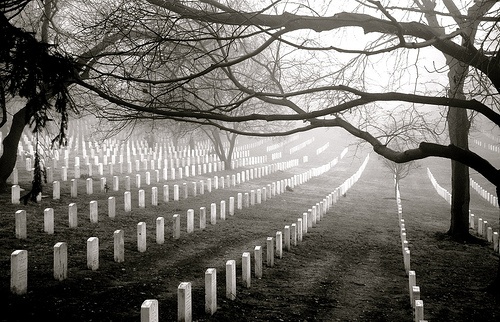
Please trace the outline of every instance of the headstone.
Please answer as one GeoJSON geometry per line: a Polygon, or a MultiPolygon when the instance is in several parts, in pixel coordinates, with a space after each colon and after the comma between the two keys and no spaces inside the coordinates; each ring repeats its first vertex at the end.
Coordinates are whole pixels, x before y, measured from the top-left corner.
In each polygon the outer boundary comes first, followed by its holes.
{"type": "Polygon", "coordinates": [[[139,222],[137,225],[137,248],[139,252],[144,252],[147,250],[146,237],[146,223],[144,222],[139,222]]]}
{"type": "Polygon", "coordinates": [[[167,185],[163,185],[163,200],[165,203],[169,202],[169,186],[167,185]]]}
{"type": "Polygon", "coordinates": [[[113,235],[114,243],[114,261],[120,263],[120,262],[124,262],[124,231],[122,230],[115,230],[113,235]]]}
{"type": "Polygon", "coordinates": [[[187,233],[191,233],[194,232],[194,210],[192,209],[188,209],[187,212],[187,233]]]}
{"type": "Polygon", "coordinates": [[[48,233],[49,234],[54,234],[54,212],[53,208],[46,208],[44,211],[44,232],[48,233]]]}
{"type": "Polygon", "coordinates": [[[178,287],[178,317],[177,321],[181,322],[192,322],[192,310],[191,287],[191,282],[182,282],[178,287]]]}
{"type": "Polygon", "coordinates": [[[115,201],[115,197],[111,196],[109,197],[108,198],[108,217],[111,218],[115,218],[116,210],[115,204],[116,205],[115,201]]]}
{"type": "Polygon", "coordinates": [[[188,197],[188,188],[187,183],[183,183],[183,193],[184,199],[187,199],[188,197]]]}
{"type": "Polygon", "coordinates": [[[276,256],[281,259],[283,255],[282,238],[282,233],[281,231],[277,231],[276,234],[276,256]]]}
{"type": "Polygon", "coordinates": [[[217,224],[216,223],[217,212],[216,209],[216,205],[215,203],[211,203],[211,208],[210,219],[210,223],[213,225],[217,224]]]}
{"type": "Polygon", "coordinates": [[[141,306],[141,322],[157,322],[159,321],[158,300],[154,299],[148,299],[143,302],[141,306]]]}
{"type": "Polygon", "coordinates": [[[136,188],[138,188],[138,190],[141,186],[141,176],[140,174],[136,174],[136,188]]]}
{"type": "Polygon", "coordinates": [[[416,286],[416,275],[415,271],[411,270],[408,273],[409,291],[410,299],[410,303],[412,307],[414,307],[414,303],[413,294],[412,289],[413,291],[413,286],[416,286]]]}
{"type": "Polygon", "coordinates": [[[237,209],[240,210],[242,209],[242,193],[238,193],[237,196],[237,209]]]}
{"type": "Polygon", "coordinates": [[[55,200],[59,200],[60,198],[60,182],[58,181],[54,181],[53,184],[53,199],[55,200]]]}
{"type": "Polygon", "coordinates": [[[54,245],[53,252],[53,273],[55,279],[61,281],[67,278],[68,259],[67,248],[67,244],[64,242],[59,242],[54,245]]]}
{"type": "Polygon", "coordinates": [[[97,223],[98,221],[98,205],[97,201],[90,201],[89,209],[90,211],[90,222],[93,223],[97,223]]]}
{"type": "Polygon", "coordinates": [[[124,194],[124,211],[126,212],[130,212],[131,210],[131,192],[129,191],[125,191],[124,194]]]}
{"type": "Polygon", "coordinates": [[[499,250],[499,233],[497,232],[493,232],[493,248],[495,252],[498,252],[499,250]]]}
{"type": "Polygon", "coordinates": [[[405,248],[404,255],[404,264],[406,275],[408,275],[410,268],[410,250],[407,248],[405,248]]]}
{"type": "Polygon", "coordinates": [[[255,205],[255,200],[256,196],[255,194],[255,190],[252,189],[250,192],[250,204],[251,206],[255,205]]]}
{"type": "Polygon", "coordinates": [[[68,215],[69,227],[72,228],[76,228],[78,224],[77,213],[77,207],[76,203],[70,203],[68,207],[68,215]]]}
{"type": "Polygon", "coordinates": [[[255,246],[254,251],[254,270],[255,276],[257,279],[261,279],[262,277],[262,268],[263,264],[262,257],[262,247],[260,246],[255,246]]]}
{"type": "Polygon", "coordinates": [[[145,191],[143,189],[139,189],[138,194],[138,204],[139,208],[145,208],[145,191]]]}
{"type": "Polygon", "coordinates": [[[11,255],[11,268],[10,289],[13,294],[22,295],[27,293],[28,277],[28,252],[25,250],[15,250],[11,255]]]}
{"type": "Polygon", "coordinates": [[[99,266],[99,239],[96,237],[90,237],[87,241],[87,267],[92,270],[97,270],[99,266]]]}
{"type": "Polygon", "coordinates": [[[244,208],[248,208],[250,205],[250,198],[249,193],[244,193],[244,199],[243,204],[244,208]]]}
{"type": "Polygon", "coordinates": [[[93,182],[92,178],[87,178],[86,181],[86,191],[87,195],[89,195],[93,194],[93,182]]]}
{"type": "Polygon", "coordinates": [[[192,194],[195,198],[197,195],[197,184],[196,182],[192,182],[192,194]]]}
{"type": "Polygon", "coordinates": [[[112,186],[113,191],[119,191],[119,177],[117,176],[113,176],[113,188],[112,186]]]}
{"type": "Polygon", "coordinates": [[[11,203],[14,204],[20,204],[20,186],[18,185],[12,185],[11,190],[11,203]]]}
{"type": "Polygon", "coordinates": [[[204,193],[204,180],[200,180],[200,195],[203,195],[204,193]]]}
{"type": "Polygon", "coordinates": [[[412,286],[412,290],[411,291],[413,300],[412,305],[413,303],[412,307],[414,308],[415,302],[418,300],[420,300],[420,287],[418,286],[412,286]]]}
{"type": "Polygon", "coordinates": [[[17,239],[23,239],[27,238],[27,222],[26,211],[24,210],[17,210],[15,214],[15,235],[17,239]]]}
{"type": "Polygon", "coordinates": [[[230,300],[235,300],[236,298],[236,264],[235,260],[228,260],[226,263],[226,298],[230,300]]]}
{"type": "Polygon", "coordinates": [[[287,224],[284,228],[284,247],[286,251],[290,251],[290,242],[291,236],[290,226],[288,225],[287,224]]]}
{"type": "Polygon", "coordinates": [[[180,215],[178,214],[174,214],[173,217],[173,235],[173,239],[179,239],[180,237],[180,215]]]}
{"type": "Polygon", "coordinates": [[[173,200],[175,201],[179,201],[179,186],[177,185],[175,185],[173,186],[174,190],[174,195],[173,200]]]}
{"type": "Polygon", "coordinates": [[[77,179],[71,179],[71,185],[70,192],[71,198],[76,198],[78,194],[77,190],[77,179]]]}
{"type": "Polygon", "coordinates": [[[273,267],[274,265],[274,246],[273,237],[267,237],[266,243],[267,253],[267,261],[266,263],[268,267],[273,267]]]}
{"type": "Polygon", "coordinates": [[[229,200],[229,215],[232,216],[234,215],[234,197],[230,197],[229,200]]]}
{"type": "Polygon", "coordinates": [[[416,300],[415,303],[415,312],[414,310],[415,321],[416,321],[420,322],[424,320],[424,308],[423,301],[421,300],[416,300]]]}
{"type": "Polygon", "coordinates": [[[130,176],[125,176],[125,189],[126,191],[130,191],[131,189],[131,181],[130,176]]]}
{"type": "Polygon", "coordinates": [[[303,222],[302,218],[298,218],[297,221],[297,241],[300,242],[303,240],[303,222]]]}
{"type": "Polygon", "coordinates": [[[216,312],[217,308],[217,295],[216,272],[216,268],[208,268],[205,273],[205,313],[212,315],[216,312]]]}
{"type": "Polygon", "coordinates": [[[249,288],[250,288],[251,284],[251,257],[249,252],[244,252],[242,255],[242,282],[244,287],[249,288]]]}
{"type": "Polygon", "coordinates": [[[292,223],[291,228],[291,245],[296,246],[297,246],[297,225],[294,223],[292,223]]]}
{"type": "Polygon", "coordinates": [[[226,218],[226,203],[223,199],[220,203],[220,218],[221,220],[225,220],[226,218]]]}
{"type": "Polygon", "coordinates": [[[302,222],[302,234],[306,234],[308,231],[308,221],[309,221],[308,217],[308,213],[306,212],[303,213],[302,222]]]}
{"type": "Polygon", "coordinates": [[[164,217],[157,217],[156,220],[156,243],[159,244],[163,244],[165,240],[164,227],[164,217]]]}
{"type": "Polygon", "coordinates": [[[209,177],[207,180],[207,191],[210,193],[212,190],[212,181],[209,177]]]}

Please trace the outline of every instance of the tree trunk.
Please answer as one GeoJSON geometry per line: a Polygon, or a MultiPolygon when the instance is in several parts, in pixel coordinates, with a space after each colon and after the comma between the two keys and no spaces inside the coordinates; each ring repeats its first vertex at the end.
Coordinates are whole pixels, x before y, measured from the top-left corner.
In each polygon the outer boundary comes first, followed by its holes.
{"type": "Polygon", "coordinates": [[[26,108],[24,107],[14,114],[11,125],[9,133],[3,140],[3,153],[0,159],[0,191],[5,191],[7,188],[7,180],[11,174],[16,164],[17,156],[17,150],[21,136],[27,123],[26,108]]]}

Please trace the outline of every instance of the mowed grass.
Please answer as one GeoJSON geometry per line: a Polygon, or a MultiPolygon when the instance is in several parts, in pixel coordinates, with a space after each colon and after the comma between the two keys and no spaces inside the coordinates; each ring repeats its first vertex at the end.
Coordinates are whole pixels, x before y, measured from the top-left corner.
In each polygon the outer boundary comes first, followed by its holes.
{"type": "MultiPolygon", "coordinates": [[[[152,297],[159,300],[160,321],[175,321],[177,317],[177,285],[188,280],[193,285],[193,320],[206,321],[413,321],[402,257],[396,206],[392,184],[392,176],[372,152],[366,169],[357,183],[334,205],[326,216],[304,236],[304,241],[276,260],[273,268],[264,267],[262,280],[253,279],[251,288],[246,289],[241,286],[241,256],[243,252],[253,252],[255,245],[263,246],[265,266],[266,239],[294,222],[356,172],[369,150],[350,148],[347,156],[328,172],[263,203],[239,210],[223,221],[218,216],[216,225],[210,225],[210,204],[225,200],[228,209],[229,197],[254,190],[327,162],[338,156],[346,144],[332,144],[327,151],[316,157],[315,150],[331,138],[326,134],[292,158],[309,155],[308,163],[233,187],[218,190],[175,202],[162,202],[162,183],[158,184],[160,206],[150,206],[150,187],[146,187],[146,208],[138,209],[138,188],[131,188],[133,212],[123,212],[123,188],[118,192],[100,192],[98,182],[94,183],[94,195],[86,195],[83,179],[79,186],[79,196],[76,200],[69,197],[69,185],[63,185],[62,200],[55,201],[49,196],[40,203],[17,206],[8,204],[9,195],[2,195],[1,238],[1,293],[7,304],[6,312],[18,312],[18,320],[40,319],[86,321],[138,321],[141,302],[152,297]],[[9,293],[10,253],[16,249],[27,249],[29,253],[29,291],[27,295],[16,296],[9,293]],[[209,266],[217,269],[219,307],[216,315],[208,316],[204,311],[204,272],[209,266]],[[56,282],[52,276],[52,246],[60,241],[68,242],[69,262],[68,280],[56,282]],[[231,259],[236,259],[238,279],[237,300],[225,300],[225,262],[231,259]],[[86,268],[86,240],[94,235],[100,238],[100,268],[95,272],[86,268]],[[26,209],[28,216],[28,240],[17,240],[14,236],[14,214],[17,209],[26,209]],[[125,230],[125,263],[113,262],[113,232],[118,229],[125,230]],[[56,214],[55,235],[43,233],[43,210],[51,206],[56,214]],[[147,252],[137,252],[136,225],[145,221],[147,229],[147,252]],[[159,215],[165,218],[166,244],[158,245],[155,241],[156,219],[159,215]],[[75,229],[68,229],[68,205],[71,201],[78,204],[79,226],[75,229]],[[171,219],[173,214],[181,214],[181,239],[171,239],[171,219]],[[99,223],[89,223],[89,200],[99,200],[99,223]],[[186,212],[189,208],[195,210],[195,233],[186,234],[186,212]],[[198,229],[199,207],[207,207],[207,228],[203,231],[198,229]],[[116,219],[107,217],[107,197],[116,196],[116,219]]],[[[498,303],[481,290],[496,273],[498,258],[487,245],[461,245],[448,240],[442,236],[449,224],[449,205],[434,191],[426,173],[426,167],[422,166],[401,182],[403,210],[412,256],[412,267],[417,273],[417,283],[421,288],[427,319],[431,321],[499,321],[498,303]]],[[[445,164],[426,159],[436,177],[448,171],[445,164]]],[[[488,204],[478,202],[477,212],[491,213],[488,204]]],[[[202,177],[181,180],[175,183],[199,181],[202,177]]],[[[300,142],[296,141],[284,146],[283,151],[300,142]]],[[[227,170],[218,176],[235,173],[227,170]]]]}

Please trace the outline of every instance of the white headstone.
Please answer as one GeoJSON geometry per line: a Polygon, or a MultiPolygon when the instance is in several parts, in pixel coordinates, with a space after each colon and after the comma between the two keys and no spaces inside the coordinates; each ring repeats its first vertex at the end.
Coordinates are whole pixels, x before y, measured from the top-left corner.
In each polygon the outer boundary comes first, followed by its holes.
{"type": "Polygon", "coordinates": [[[139,222],[137,225],[137,248],[139,252],[144,252],[147,250],[146,237],[146,223],[144,222],[139,222]]]}
{"type": "Polygon", "coordinates": [[[172,218],[173,220],[172,224],[173,226],[173,239],[179,239],[180,237],[180,215],[178,214],[174,214],[172,218]]]}
{"type": "Polygon", "coordinates": [[[67,248],[67,244],[63,242],[59,242],[54,245],[53,252],[54,256],[53,261],[53,273],[55,279],[61,281],[67,278],[68,259],[67,248]]]}
{"type": "Polygon", "coordinates": [[[157,217],[156,222],[156,240],[157,244],[163,244],[165,239],[164,236],[164,217],[157,217]]]}
{"type": "Polygon", "coordinates": [[[251,256],[249,252],[244,252],[242,255],[242,282],[244,287],[249,288],[250,288],[251,284],[251,256]]]}
{"type": "Polygon", "coordinates": [[[254,251],[254,269],[255,277],[259,279],[263,278],[262,277],[262,268],[263,264],[262,255],[262,247],[260,246],[255,246],[254,251]]]}
{"type": "Polygon", "coordinates": [[[211,208],[210,219],[210,223],[213,225],[217,224],[216,223],[217,214],[216,205],[215,203],[211,203],[211,208]]]}
{"type": "Polygon", "coordinates": [[[98,221],[98,205],[97,201],[90,201],[90,207],[89,205],[90,213],[90,222],[93,223],[97,223],[98,221]]]}
{"type": "Polygon", "coordinates": [[[97,270],[99,266],[99,239],[96,237],[90,237],[87,241],[87,267],[92,270],[97,270]]]}
{"type": "Polygon", "coordinates": [[[11,268],[10,289],[13,294],[21,295],[27,293],[28,275],[28,252],[25,250],[15,250],[11,255],[11,268]]]}
{"type": "Polygon", "coordinates": [[[24,210],[17,210],[15,214],[15,234],[16,238],[20,239],[24,239],[27,238],[27,222],[26,211],[24,210]]]}
{"type": "Polygon", "coordinates": [[[266,263],[268,267],[273,267],[274,265],[274,244],[273,237],[267,237],[266,243],[267,253],[267,261],[266,263]]]}
{"type": "Polygon", "coordinates": [[[235,300],[236,298],[236,264],[235,260],[228,260],[226,263],[226,298],[230,300],[235,300]]]}
{"type": "Polygon", "coordinates": [[[192,310],[191,287],[191,282],[182,282],[178,287],[178,321],[187,322],[192,322],[192,310]]]}
{"type": "Polygon", "coordinates": [[[205,273],[205,313],[212,315],[216,312],[217,308],[217,287],[216,268],[208,268],[205,273]]]}
{"type": "Polygon", "coordinates": [[[71,228],[75,228],[78,226],[77,207],[76,203],[70,203],[68,207],[68,217],[69,227],[71,228]]]}
{"type": "Polygon", "coordinates": [[[44,211],[44,232],[48,233],[49,234],[54,234],[54,212],[53,208],[46,208],[44,211]]]}
{"type": "Polygon", "coordinates": [[[125,191],[124,194],[124,211],[126,212],[130,212],[131,210],[131,192],[129,191],[125,191]]]}
{"type": "Polygon", "coordinates": [[[158,322],[159,320],[158,300],[154,299],[148,299],[143,302],[141,306],[141,322],[158,322]]]}
{"type": "Polygon", "coordinates": [[[188,209],[187,212],[187,233],[191,233],[194,232],[194,210],[192,209],[188,209]]]}
{"type": "Polygon", "coordinates": [[[114,243],[114,261],[120,263],[120,262],[124,262],[124,231],[122,230],[115,230],[113,235],[114,243]]]}

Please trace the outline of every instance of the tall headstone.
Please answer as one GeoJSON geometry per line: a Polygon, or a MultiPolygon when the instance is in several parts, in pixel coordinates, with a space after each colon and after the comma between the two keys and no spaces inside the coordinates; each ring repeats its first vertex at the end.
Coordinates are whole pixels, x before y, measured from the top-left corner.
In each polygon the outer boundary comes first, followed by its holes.
{"type": "Polygon", "coordinates": [[[55,200],[59,200],[60,198],[60,182],[58,181],[54,181],[53,184],[53,199],[55,200]]]}
{"type": "Polygon", "coordinates": [[[124,262],[124,231],[122,230],[115,230],[113,235],[114,243],[114,261],[120,263],[120,262],[124,262]]]}
{"type": "Polygon", "coordinates": [[[157,244],[163,244],[165,240],[164,228],[165,220],[164,222],[164,217],[157,217],[156,222],[156,240],[157,244]]]}
{"type": "Polygon", "coordinates": [[[178,322],[192,322],[192,310],[191,287],[191,282],[182,282],[178,287],[178,322]]]}
{"type": "Polygon", "coordinates": [[[109,197],[108,198],[108,217],[111,218],[115,218],[116,210],[116,206],[115,197],[111,196],[109,197]]]}
{"type": "Polygon", "coordinates": [[[139,189],[138,194],[138,204],[139,208],[145,208],[145,191],[143,189],[139,189]]]}
{"type": "Polygon", "coordinates": [[[281,231],[277,231],[276,234],[276,256],[281,259],[283,255],[283,235],[281,231]]]}
{"type": "Polygon", "coordinates": [[[154,299],[148,299],[143,302],[141,306],[140,317],[141,315],[141,322],[158,322],[159,320],[158,300],[154,299]]]}
{"type": "Polygon", "coordinates": [[[262,277],[263,260],[262,259],[262,247],[260,246],[255,246],[254,251],[254,272],[255,276],[257,279],[261,279],[262,277]]]}
{"type": "Polygon", "coordinates": [[[69,227],[71,228],[75,228],[78,226],[77,207],[76,203],[70,203],[68,207],[68,217],[69,227]]]}
{"type": "Polygon", "coordinates": [[[235,300],[236,298],[236,264],[235,260],[228,260],[226,263],[226,298],[230,300],[235,300]]]}
{"type": "Polygon", "coordinates": [[[234,197],[230,197],[229,200],[229,215],[232,216],[234,215],[234,197]]]}
{"type": "Polygon", "coordinates": [[[180,215],[178,214],[174,214],[172,218],[173,222],[172,221],[173,229],[173,236],[172,234],[173,239],[179,239],[180,237],[180,215]]]}
{"type": "Polygon", "coordinates": [[[131,192],[129,191],[125,191],[124,194],[124,211],[126,212],[130,212],[131,210],[131,192]]]}
{"type": "Polygon", "coordinates": [[[137,248],[139,252],[144,252],[147,250],[146,237],[146,223],[144,222],[139,222],[137,225],[137,248]]]}
{"type": "Polygon", "coordinates": [[[26,211],[24,210],[17,210],[15,214],[15,235],[17,239],[23,239],[27,238],[27,222],[26,211]]]}
{"type": "Polygon", "coordinates": [[[20,204],[20,186],[18,185],[12,185],[11,190],[11,203],[14,204],[20,204]]]}
{"type": "Polygon", "coordinates": [[[86,181],[86,191],[87,195],[89,195],[93,194],[93,182],[92,178],[87,178],[86,181]]]}
{"type": "Polygon", "coordinates": [[[61,281],[67,278],[68,261],[67,246],[66,242],[59,242],[54,245],[53,252],[53,273],[55,279],[61,281]]]}
{"type": "Polygon", "coordinates": [[[97,201],[93,200],[95,201],[90,201],[90,207],[89,205],[90,213],[90,222],[93,223],[97,223],[98,221],[98,205],[97,201]]]}
{"type": "Polygon", "coordinates": [[[174,190],[174,195],[173,200],[175,201],[179,201],[179,187],[177,184],[173,186],[174,190]]]}
{"type": "Polygon", "coordinates": [[[249,288],[250,288],[251,284],[251,256],[249,252],[244,252],[242,255],[242,282],[244,287],[249,288]]]}
{"type": "Polygon", "coordinates": [[[205,313],[212,315],[216,312],[217,308],[217,287],[216,268],[208,268],[205,273],[205,313]]]}
{"type": "Polygon", "coordinates": [[[211,203],[211,208],[210,219],[210,223],[213,225],[217,224],[216,223],[217,214],[216,205],[215,203],[211,203]]]}
{"type": "Polygon", "coordinates": [[[99,266],[99,239],[96,237],[90,237],[87,241],[87,267],[92,270],[97,270],[99,266]]]}
{"type": "Polygon", "coordinates": [[[200,207],[200,219],[199,224],[200,230],[204,230],[206,227],[206,208],[204,207],[200,207]]]}
{"type": "Polygon", "coordinates": [[[291,235],[290,226],[288,225],[287,224],[284,228],[284,248],[286,251],[290,251],[290,247],[291,235]]]}
{"type": "Polygon", "coordinates": [[[226,218],[226,203],[223,199],[220,203],[220,218],[221,220],[225,220],[226,218]]]}
{"type": "Polygon", "coordinates": [[[273,237],[267,237],[266,243],[267,253],[266,251],[267,257],[267,261],[266,263],[268,267],[273,267],[274,265],[274,242],[273,237]]]}
{"type": "Polygon", "coordinates": [[[169,186],[167,185],[163,185],[163,200],[165,203],[169,202],[169,186]]]}
{"type": "Polygon", "coordinates": [[[191,233],[194,232],[194,210],[192,209],[188,209],[187,212],[187,233],[191,233]]]}
{"type": "Polygon", "coordinates": [[[11,268],[10,289],[13,294],[22,295],[27,293],[28,277],[28,252],[25,250],[15,250],[11,255],[11,268]]]}
{"type": "Polygon", "coordinates": [[[302,241],[303,237],[303,222],[302,218],[298,218],[297,221],[297,241],[300,242],[302,241]]]}
{"type": "Polygon", "coordinates": [[[54,212],[53,208],[48,208],[44,209],[44,232],[45,232],[49,234],[54,234],[54,212]]]}

